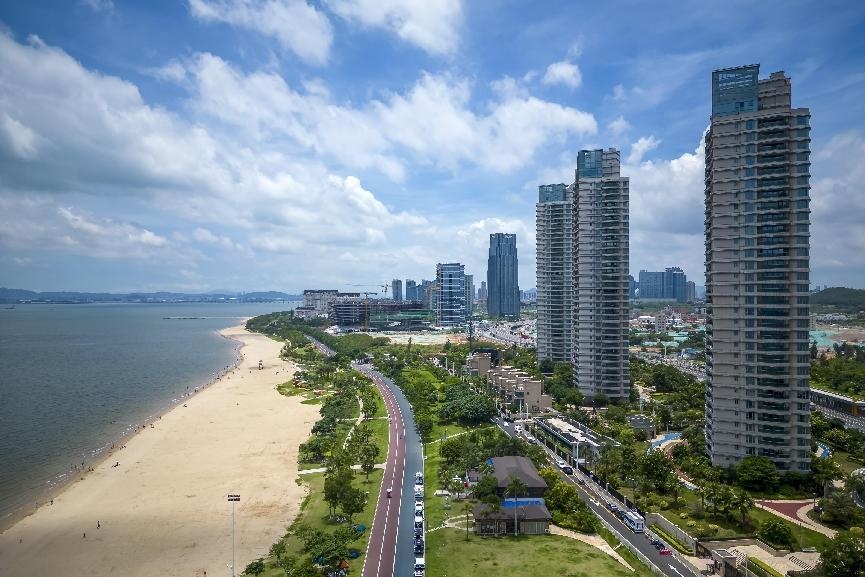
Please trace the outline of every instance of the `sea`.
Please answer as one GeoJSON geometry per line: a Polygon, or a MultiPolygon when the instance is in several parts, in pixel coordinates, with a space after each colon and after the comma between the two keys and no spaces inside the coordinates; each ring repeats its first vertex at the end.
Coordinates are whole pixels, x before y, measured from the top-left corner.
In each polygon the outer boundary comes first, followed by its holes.
{"type": "Polygon", "coordinates": [[[187,393],[206,384],[238,360],[238,344],[219,335],[218,330],[238,324],[242,318],[293,308],[302,303],[277,302],[273,303],[81,304],[22,304],[0,307],[0,529],[32,510],[73,477],[76,467],[86,469],[141,425],[167,411],[187,393]]]}

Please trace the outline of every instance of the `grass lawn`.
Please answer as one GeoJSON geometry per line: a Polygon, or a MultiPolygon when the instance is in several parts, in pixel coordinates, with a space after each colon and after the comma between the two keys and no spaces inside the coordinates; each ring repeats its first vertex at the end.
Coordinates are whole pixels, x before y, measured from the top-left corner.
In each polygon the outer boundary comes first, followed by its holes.
{"type": "MultiPolygon", "coordinates": [[[[696,537],[700,535],[700,529],[710,524],[715,524],[720,528],[716,534],[702,537],[706,539],[740,537],[752,537],[759,525],[769,519],[779,519],[790,527],[798,543],[800,548],[815,547],[821,551],[828,541],[828,537],[815,531],[787,521],[776,516],[771,513],[755,507],[748,512],[748,516],[750,523],[748,527],[743,527],[739,525],[740,518],[737,512],[732,519],[706,516],[702,519],[696,519],[690,512],[694,506],[699,507],[700,503],[699,498],[690,491],[682,491],[682,498],[687,504],[679,504],[676,508],[668,507],[660,511],[667,519],[687,533],[696,537]],[[683,512],[689,512],[688,519],[681,519],[679,515],[683,512]],[[697,522],[697,527],[687,527],[689,521],[697,522]]],[[[649,510],[657,510],[656,506],[649,510]]]]}
{"type": "Polygon", "coordinates": [[[467,542],[465,530],[453,529],[441,529],[427,535],[426,574],[430,577],[478,577],[506,575],[510,577],[534,577],[540,575],[555,575],[559,577],[631,577],[642,574],[629,571],[607,554],[589,545],[563,537],[553,535],[509,537],[478,537],[471,533],[467,542]]]}
{"type": "Polygon", "coordinates": [[[833,455],[836,461],[845,475],[848,475],[854,471],[865,466],[860,462],[851,457],[849,453],[833,450],[833,455]]]}
{"type": "MultiPolygon", "coordinates": [[[[328,519],[328,506],[323,497],[324,474],[318,473],[302,476],[303,482],[309,486],[309,496],[304,502],[300,515],[295,523],[304,523],[314,528],[333,530],[340,525],[328,519]]],[[[361,551],[361,555],[358,559],[349,561],[353,570],[359,575],[366,550],[368,534],[371,527],[374,508],[377,501],[383,472],[378,469],[370,474],[369,482],[366,481],[363,474],[357,474],[353,483],[365,491],[370,491],[365,510],[354,518],[354,523],[366,525],[367,531],[349,546],[361,551]]],[[[261,575],[265,577],[284,577],[284,572],[275,565],[275,558],[266,557],[267,570],[261,575]]],[[[302,546],[301,540],[292,535],[287,535],[285,539],[289,554],[299,554],[302,546]]]]}

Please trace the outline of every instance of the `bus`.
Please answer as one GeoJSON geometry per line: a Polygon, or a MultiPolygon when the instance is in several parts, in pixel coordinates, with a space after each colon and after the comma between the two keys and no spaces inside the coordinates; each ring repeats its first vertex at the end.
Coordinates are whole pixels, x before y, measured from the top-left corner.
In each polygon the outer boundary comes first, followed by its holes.
{"type": "Polygon", "coordinates": [[[636,512],[630,511],[623,516],[622,520],[632,531],[636,533],[642,533],[645,529],[645,521],[643,517],[636,512]]]}

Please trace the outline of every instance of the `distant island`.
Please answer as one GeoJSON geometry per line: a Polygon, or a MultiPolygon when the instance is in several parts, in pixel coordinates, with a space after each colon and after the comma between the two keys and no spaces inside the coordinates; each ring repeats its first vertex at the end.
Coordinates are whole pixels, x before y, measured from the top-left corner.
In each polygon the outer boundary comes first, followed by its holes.
{"type": "Polygon", "coordinates": [[[36,292],[28,290],[4,288],[0,287],[0,303],[7,304],[47,303],[62,304],[103,303],[253,303],[261,302],[302,301],[304,296],[275,291],[239,293],[216,293],[194,294],[169,292],[137,293],[96,293],[63,291],[57,292],[36,292]]]}

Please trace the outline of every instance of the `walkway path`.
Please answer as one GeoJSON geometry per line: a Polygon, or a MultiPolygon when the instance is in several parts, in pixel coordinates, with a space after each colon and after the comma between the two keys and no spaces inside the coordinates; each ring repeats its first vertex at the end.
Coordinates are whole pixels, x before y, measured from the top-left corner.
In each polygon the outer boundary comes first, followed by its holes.
{"type": "Polygon", "coordinates": [[[807,512],[814,508],[814,504],[812,500],[755,500],[756,506],[786,520],[806,527],[823,534],[831,538],[835,536],[837,531],[815,521],[807,516],[807,512]]]}
{"type": "MultiPolygon", "coordinates": [[[[325,467],[319,467],[321,468],[307,469],[298,471],[298,475],[302,475],[318,473],[325,473],[328,469],[325,467]]],[[[385,465],[384,463],[374,464],[374,469],[384,469],[385,465]]],[[[350,469],[358,471],[362,469],[360,465],[352,465],[350,469]]]]}
{"type": "Polygon", "coordinates": [[[635,571],[633,567],[600,536],[596,535],[589,535],[576,532],[550,524],[550,534],[562,536],[583,542],[599,549],[611,556],[631,571],[635,571]]]}

